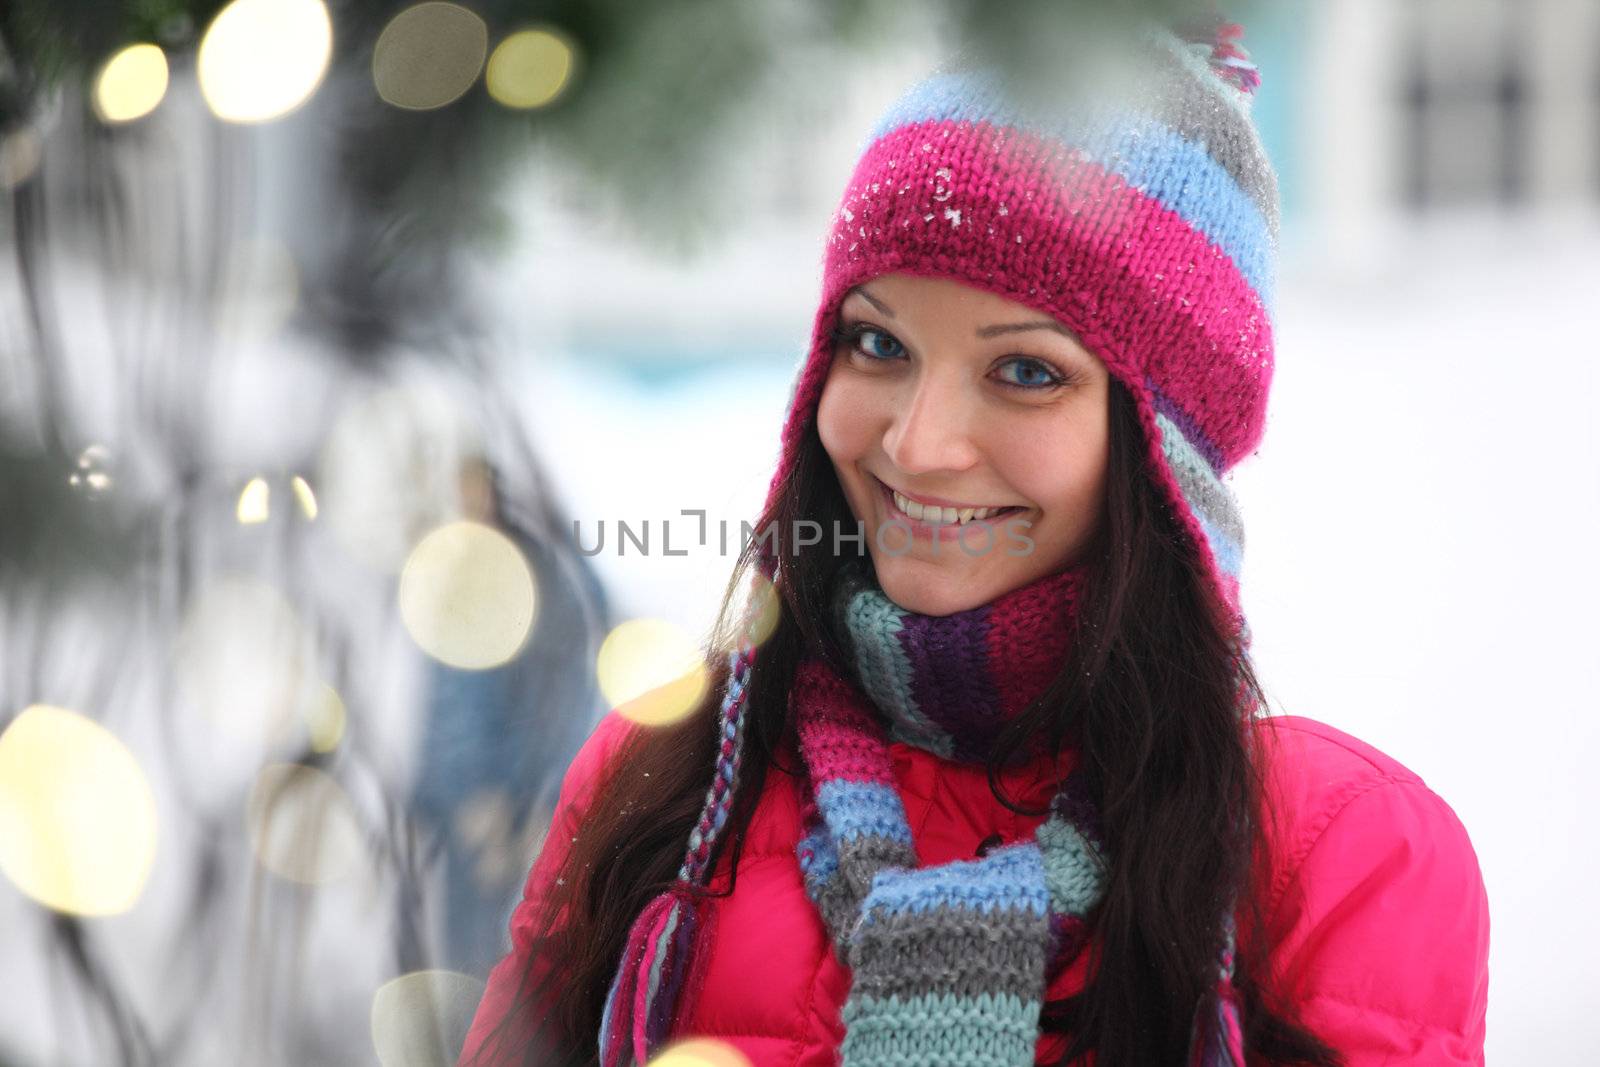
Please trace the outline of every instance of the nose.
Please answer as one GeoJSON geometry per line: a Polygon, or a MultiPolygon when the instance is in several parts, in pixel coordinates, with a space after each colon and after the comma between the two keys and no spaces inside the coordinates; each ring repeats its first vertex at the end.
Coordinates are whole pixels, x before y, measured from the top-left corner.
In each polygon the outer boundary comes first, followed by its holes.
{"type": "Polygon", "coordinates": [[[884,449],[889,459],[906,474],[967,470],[977,463],[980,454],[970,431],[977,416],[957,374],[934,373],[920,374],[911,386],[911,394],[899,408],[884,439],[884,449]]]}

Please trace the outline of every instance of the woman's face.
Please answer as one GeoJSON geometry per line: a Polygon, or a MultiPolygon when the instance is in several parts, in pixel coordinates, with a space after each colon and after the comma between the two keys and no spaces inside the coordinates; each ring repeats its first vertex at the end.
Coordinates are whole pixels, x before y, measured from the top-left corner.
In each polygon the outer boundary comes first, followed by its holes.
{"type": "Polygon", "coordinates": [[[841,304],[833,360],[818,407],[818,430],[852,512],[865,526],[865,539],[881,586],[891,600],[911,611],[938,617],[975,607],[1076,562],[1101,523],[1107,466],[1109,371],[1053,318],[1008,299],[946,279],[890,273],[851,289],[841,304]],[[1011,509],[984,518],[980,509],[1011,509]]]}

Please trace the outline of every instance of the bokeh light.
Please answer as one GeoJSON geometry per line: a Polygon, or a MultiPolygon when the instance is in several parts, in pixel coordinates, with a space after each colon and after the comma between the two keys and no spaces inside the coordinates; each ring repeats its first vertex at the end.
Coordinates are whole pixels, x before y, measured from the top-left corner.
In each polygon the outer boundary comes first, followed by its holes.
{"type": "Polygon", "coordinates": [[[68,477],[69,484],[75,488],[93,494],[98,494],[110,489],[114,483],[109,470],[110,452],[104,445],[94,444],[85,448],[77,458],[76,468],[68,477]]]}
{"type": "Polygon", "coordinates": [[[497,529],[464,519],[437,528],[421,540],[403,566],[399,587],[399,611],[409,634],[425,652],[447,665],[467,669],[485,669],[505,663],[519,651],[531,630],[537,610],[534,576],[524,556],[514,543],[497,529]]]}
{"type": "Polygon", "coordinates": [[[607,635],[597,655],[598,682],[607,701],[623,715],[645,726],[663,726],[680,720],[697,708],[710,683],[702,651],[684,630],[664,620],[639,619],[622,622],[607,635]]]}
{"type": "Polygon", "coordinates": [[[113,733],[80,713],[47,705],[33,705],[16,717],[0,736],[0,869],[26,896],[57,911],[84,916],[112,915],[127,911],[140,897],[153,866],[157,844],[157,813],[153,792],[135,757],[113,733]]]}
{"type": "Polygon", "coordinates": [[[263,523],[269,518],[270,508],[270,486],[265,478],[258,476],[247,482],[238,499],[236,510],[236,516],[238,523],[246,525],[263,523]]]}
{"type": "Polygon", "coordinates": [[[496,101],[510,108],[529,109],[544,106],[556,100],[572,80],[577,53],[568,38],[552,29],[529,29],[513,33],[500,42],[490,56],[485,74],[487,90],[496,101]]]}
{"type": "Polygon", "coordinates": [[[649,1060],[648,1067],[751,1067],[749,1059],[729,1043],[709,1038],[691,1038],[670,1045],[649,1060]]]}
{"type": "Polygon", "coordinates": [[[332,25],[323,0],[234,0],[217,15],[204,33],[197,56],[197,74],[202,94],[213,113],[228,122],[255,123],[276,119],[302,105],[317,88],[328,67],[332,49],[332,25]]]}
{"type": "Polygon", "coordinates": [[[332,686],[323,684],[306,704],[304,709],[306,729],[312,749],[316,752],[326,754],[336,749],[344,736],[347,720],[347,715],[344,703],[338,692],[332,686]]]}
{"type": "Polygon", "coordinates": [[[428,970],[409,973],[388,981],[375,992],[371,1008],[371,1030],[373,1046],[382,1067],[433,1067],[456,1062],[486,984],[468,975],[446,970],[428,970]]]}
{"type": "Polygon", "coordinates": [[[92,98],[97,115],[107,123],[124,123],[146,116],[159,105],[167,90],[169,78],[166,56],[156,44],[139,43],[125,47],[116,53],[102,66],[96,79],[92,98]]]}
{"type": "Polygon", "coordinates": [[[0,189],[8,190],[16,188],[29,179],[37,170],[42,159],[43,149],[42,141],[38,133],[30,127],[22,127],[0,138],[0,189]]]}
{"type": "Polygon", "coordinates": [[[316,498],[308,482],[302,476],[296,475],[291,479],[291,487],[305,517],[309,520],[315,520],[318,513],[316,498]]]}
{"type": "Polygon", "coordinates": [[[380,97],[393,106],[414,110],[427,110],[442,107],[460,98],[475,82],[486,61],[488,38],[487,26],[477,14],[457,4],[432,0],[402,10],[388,23],[375,43],[372,66],[374,85],[380,97]]]}
{"type": "Polygon", "coordinates": [[[323,885],[344,879],[361,868],[366,849],[353,806],[345,792],[333,778],[316,768],[298,764],[269,764],[259,772],[248,802],[247,827],[254,854],[263,868],[287,880],[308,885],[323,885]]]}
{"type": "Polygon", "coordinates": [[[752,575],[750,594],[746,609],[752,618],[750,629],[752,642],[758,646],[765,643],[775,630],[782,611],[782,601],[773,583],[766,576],[757,572],[752,575]]]}

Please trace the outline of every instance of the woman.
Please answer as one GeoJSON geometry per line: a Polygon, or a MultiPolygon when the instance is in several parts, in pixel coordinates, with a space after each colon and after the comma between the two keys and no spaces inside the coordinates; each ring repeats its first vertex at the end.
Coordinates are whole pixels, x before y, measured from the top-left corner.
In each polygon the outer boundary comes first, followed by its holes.
{"type": "Polygon", "coordinates": [[[1197,43],[1160,33],[1141,40],[1139,92],[1057,123],[979,74],[941,74],[902,98],[874,133],[834,218],[812,348],[794,387],[767,506],[739,565],[771,579],[777,608],[771,628],[756,596],[702,707],[676,728],[643,729],[612,713],[570,767],[549,842],[512,923],[513,951],[493,972],[462,1062],[641,1064],[672,1039],[700,1034],[728,1042],[755,1064],[1007,1064],[1482,1063],[1488,912],[1474,851],[1453,811],[1398,762],[1324,724],[1266,715],[1237,594],[1241,525],[1222,475],[1260,441],[1273,360],[1268,307],[1277,187],[1248,115],[1255,76],[1230,26],[1197,43]]]}

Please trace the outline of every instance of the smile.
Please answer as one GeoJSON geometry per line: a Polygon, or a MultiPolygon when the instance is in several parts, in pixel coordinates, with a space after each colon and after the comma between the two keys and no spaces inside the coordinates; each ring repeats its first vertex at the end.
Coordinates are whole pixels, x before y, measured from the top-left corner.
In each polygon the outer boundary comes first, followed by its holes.
{"type": "Polygon", "coordinates": [[[905,495],[879,481],[880,490],[896,512],[913,522],[946,526],[960,526],[1026,510],[1019,506],[998,506],[950,503],[934,500],[922,500],[905,495]]]}

